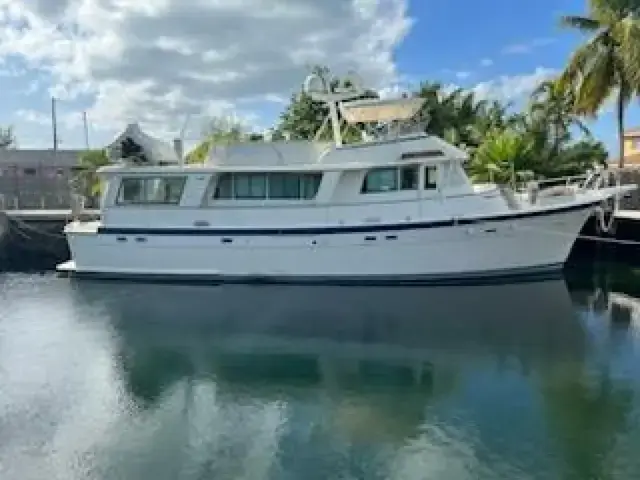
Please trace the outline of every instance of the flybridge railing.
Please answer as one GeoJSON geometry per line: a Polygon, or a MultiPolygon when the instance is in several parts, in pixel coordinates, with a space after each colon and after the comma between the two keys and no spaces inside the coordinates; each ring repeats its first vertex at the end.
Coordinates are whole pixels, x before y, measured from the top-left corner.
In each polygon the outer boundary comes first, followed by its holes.
{"type": "Polygon", "coordinates": [[[610,186],[619,185],[620,181],[618,173],[608,170],[596,170],[582,174],[544,179],[529,179],[516,181],[515,186],[515,190],[520,191],[524,191],[530,189],[532,184],[541,190],[548,188],[557,187],[595,189],[610,186]]]}

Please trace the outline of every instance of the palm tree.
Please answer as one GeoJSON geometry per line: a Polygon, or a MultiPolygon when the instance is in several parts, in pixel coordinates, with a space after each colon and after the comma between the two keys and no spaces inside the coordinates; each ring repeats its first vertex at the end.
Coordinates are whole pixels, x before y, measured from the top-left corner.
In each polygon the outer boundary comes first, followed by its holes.
{"type": "Polygon", "coordinates": [[[640,6],[637,0],[588,0],[589,9],[588,16],[564,16],[561,21],[563,25],[590,34],[591,38],[574,52],[565,70],[559,78],[561,86],[571,88],[575,93],[574,113],[595,117],[608,100],[615,96],[620,155],[618,167],[624,167],[624,115],[629,102],[637,94],[640,80],[640,6]]]}
{"type": "Polygon", "coordinates": [[[73,181],[75,192],[81,195],[91,203],[96,202],[101,192],[101,184],[96,172],[99,168],[107,165],[110,163],[105,149],[97,149],[93,150],[86,150],[79,155],[79,164],[75,169],[75,175],[73,181]]]}
{"type": "Polygon", "coordinates": [[[539,121],[550,129],[551,153],[554,157],[559,154],[562,144],[570,139],[570,128],[577,127],[586,137],[591,138],[591,133],[581,120],[579,116],[574,113],[575,95],[573,91],[566,88],[556,80],[546,80],[540,84],[532,94],[532,101],[529,107],[529,112],[532,118],[539,121]]]}
{"type": "Polygon", "coordinates": [[[488,134],[484,142],[476,149],[469,165],[469,172],[473,181],[488,182],[495,182],[503,184],[516,182],[516,175],[526,172],[531,163],[534,145],[530,137],[512,129],[495,129],[488,134]]]}
{"type": "Polygon", "coordinates": [[[206,125],[203,129],[203,140],[187,155],[186,159],[187,163],[205,163],[210,152],[213,147],[220,144],[224,145],[229,144],[238,143],[245,140],[246,135],[241,124],[230,119],[213,117],[206,125]]]}

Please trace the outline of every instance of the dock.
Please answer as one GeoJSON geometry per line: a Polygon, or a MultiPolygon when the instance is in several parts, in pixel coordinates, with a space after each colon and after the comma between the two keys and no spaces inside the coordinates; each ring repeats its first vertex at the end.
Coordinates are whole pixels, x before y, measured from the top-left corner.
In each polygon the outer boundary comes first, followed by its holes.
{"type": "MultiPolygon", "coordinates": [[[[53,270],[55,266],[70,259],[70,254],[66,238],[63,232],[65,225],[69,223],[73,215],[71,209],[9,209],[0,211],[0,271],[53,270]]],[[[82,211],[79,217],[87,220],[98,219],[101,213],[96,208],[82,211]]]]}
{"type": "MultiPolygon", "coordinates": [[[[27,210],[5,210],[4,213],[11,219],[15,219],[28,222],[65,222],[71,218],[72,212],[70,209],[66,210],[62,209],[58,210],[42,209],[31,209],[27,210]]],[[[101,212],[97,210],[84,210],[83,215],[90,217],[98,218],[101,212]]]]}
{"type": "Polygon", "coordinates": [[[630,221],[636,221],[640,222],[640,210],[620,210],[615,214],[616,219],[630,221]]]}

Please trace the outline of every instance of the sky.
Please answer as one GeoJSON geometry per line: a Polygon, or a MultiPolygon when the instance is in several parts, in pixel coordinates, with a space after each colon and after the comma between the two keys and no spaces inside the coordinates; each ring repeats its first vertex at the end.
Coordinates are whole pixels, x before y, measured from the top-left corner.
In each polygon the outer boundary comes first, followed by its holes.
{"type": "MultiPolygon", "coordinates": [[[[583,37],[558,25],[562,14],[583,14],[586,10],[586,0],[540,0],[516,3],[508,0],[39,0],[0,0],[0,126],[13,126],[20,148],[52,148],[51,97],[56,97],[59,148],[84,148],[83,111],[88,117],[90,147],[104,147],[131,122],[139,123],[144,131],[170,141],[184,128],[186,144],[197,141],[208,118],[230,116],[258,130],[272,126],[293,92],[298,91],[312,64],[324,64],[337,74],[355,69],[370,87],[388,94],[414,88],[424,79],[472,89],[481,97],[522,103],[538,83],[561,69],[583,37]]],[[[589,124],[593,132],[616,155],[616,127],[611,107],[589,124]]],[[[634,104],[627,116],[628,127],[640,125],[640,110],[634,104]]]]}

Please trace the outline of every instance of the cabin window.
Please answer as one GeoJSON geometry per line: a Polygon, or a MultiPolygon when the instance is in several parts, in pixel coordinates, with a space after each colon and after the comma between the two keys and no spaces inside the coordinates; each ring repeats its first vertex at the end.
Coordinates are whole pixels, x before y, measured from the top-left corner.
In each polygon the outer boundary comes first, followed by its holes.
{"type": "Polygon", "coordinates": [[[419,165],[409,165],[400,168],[400,190],[417,190],[419,182],[419,165]]]}
{"type": "Polygon", "coordinates": [[[249,174],[237,174],[233,176],[233,181],[234,197],[237,199],[266,199],[266,178],[265,174],[251,173],[249,174]]]}
{"type": "Polygon", "coordinates": [[[322,174],[318,173],[313,173],[309,174],[304,174],[300,175],[301,189],[301,198],[306,199],[314,199],[318,192],[321,182],[322,178],[322,174]]]}
{"type": "Polygon", "coordinates": [[[370,170],[365,177],[361,192],[363,193],[376,193],[397,191],[398,187],[398,169],[394,167],[390,168],[378,168],[370,170]]]}
{"type": "Polygon", "coordinates": [[[419,165],[407,165],[400,167],[388,167],[372,169],[366,175],[361,192],[364,193],[374,193],[391,192],[399,190],[414,190],[418,189],[419,165]]]}
{"type": "Polygon", "coordinates": [[[158,204],[175,205],[179,204],[185,187],[187,176],[163,176],[161,177],[126,177],[122,178],[117,199],[117,204],[125,205],[134,204],[158,204]]]}
{"type": "Polygon", "coordinates": [[[218,176],[218,178],[214,198],[223,199],[233,199],[233,179],[231,174],[226,173],[218,176]]]}
{"type": "Polygon", "coordinates": [[[307,173],[301,174],[289,172],[281,173],[225,173],[219,176],[214,195],[214,199],[275,199],[286,200],[313,199],[317,194],[322,178],[322,173],[307,173]]]}
{"type": "Polygon", "coordinates": [[[437,167],[433,166],[425,166],[424,189],[427,190],[432,190],[437,189],[437,167]]]}
{"type": "Polygon", "coordinates": [[[269,193],[269,198],[276,199],[297,199],[301,198],[301,180],[300,175],[292,173],[273,173],[268,175],[269,193]]]}

